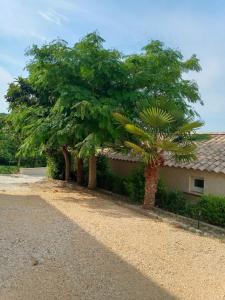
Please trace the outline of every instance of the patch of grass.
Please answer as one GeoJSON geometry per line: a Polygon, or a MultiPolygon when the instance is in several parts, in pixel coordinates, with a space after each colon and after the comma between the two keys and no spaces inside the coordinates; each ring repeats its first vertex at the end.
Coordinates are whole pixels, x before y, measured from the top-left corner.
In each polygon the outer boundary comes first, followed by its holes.
{"type": "Polygon", "coordinates": [[[0,174],[13,174],[18,173],[19,170],[17,166],[12,166],[0,165],[0,174]]]}

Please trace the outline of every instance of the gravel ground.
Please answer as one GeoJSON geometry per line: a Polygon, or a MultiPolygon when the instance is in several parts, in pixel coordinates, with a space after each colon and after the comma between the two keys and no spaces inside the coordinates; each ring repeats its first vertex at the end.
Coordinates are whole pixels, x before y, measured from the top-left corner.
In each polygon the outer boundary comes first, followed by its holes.
{"type": "Polygon", "coordinates": [[[155,220],[113,203],[111,197],[80,189],[70,189],[57,182],[36,182],[31,177],[29,182],[19,178],[16,182],[9,179],[4,181],[0,179],[0,300],[17,300],[86,299],[96,300],[113,299],[127,299],[131,300],[146,299],[173,299],[220,300],[225,299],[225,244],[219,240],[199,235],[176,228],[166,223],[155,220]]]}

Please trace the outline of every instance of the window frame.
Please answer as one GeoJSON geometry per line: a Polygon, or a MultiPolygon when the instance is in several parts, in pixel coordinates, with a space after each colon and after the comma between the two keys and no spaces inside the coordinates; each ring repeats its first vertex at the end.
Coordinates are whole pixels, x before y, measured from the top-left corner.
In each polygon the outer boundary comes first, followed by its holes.
{"type": "Polygon", "coordinates": [[[196,176],[190,176],[190,181],[189,192],[199,194],[204,194],[205,186],[205,179],[204,177],[196,176]],[[203,187],[199,187],[195,185],[195,181],[198,180],[203,181],[203,187]]]}

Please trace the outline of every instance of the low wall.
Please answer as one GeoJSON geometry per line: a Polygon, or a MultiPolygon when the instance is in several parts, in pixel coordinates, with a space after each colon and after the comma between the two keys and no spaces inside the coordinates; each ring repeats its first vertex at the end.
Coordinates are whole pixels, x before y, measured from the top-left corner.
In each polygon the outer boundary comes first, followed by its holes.
{"type": "Polygon", "coordinates": [[[20,168],[20,172],[19,172],[20,174],[32,176],[45,177],[47,176],[47,167],[39,167],[37,168],[20,168]]]}

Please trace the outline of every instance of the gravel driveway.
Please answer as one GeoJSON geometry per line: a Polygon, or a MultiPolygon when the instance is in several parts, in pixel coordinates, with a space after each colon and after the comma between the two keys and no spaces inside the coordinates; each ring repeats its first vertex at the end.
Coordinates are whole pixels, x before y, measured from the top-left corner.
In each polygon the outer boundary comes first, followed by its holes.
{"type": "Polygon", "coordinates": [[[97,300],[126,299],[130,300],[159,299],[165,299],[220,300],[225,299],[225,244],[218,240],[188,232],[163,222],[157,221],[120,206],[112,202],[110,197],[76,188],[72,189],[63,187],[62,183],[54,182],[36,182],[22,179],[11,177],[4,181],[0,176],[0,300],[25,300],[86,299],[97,300]]]}

